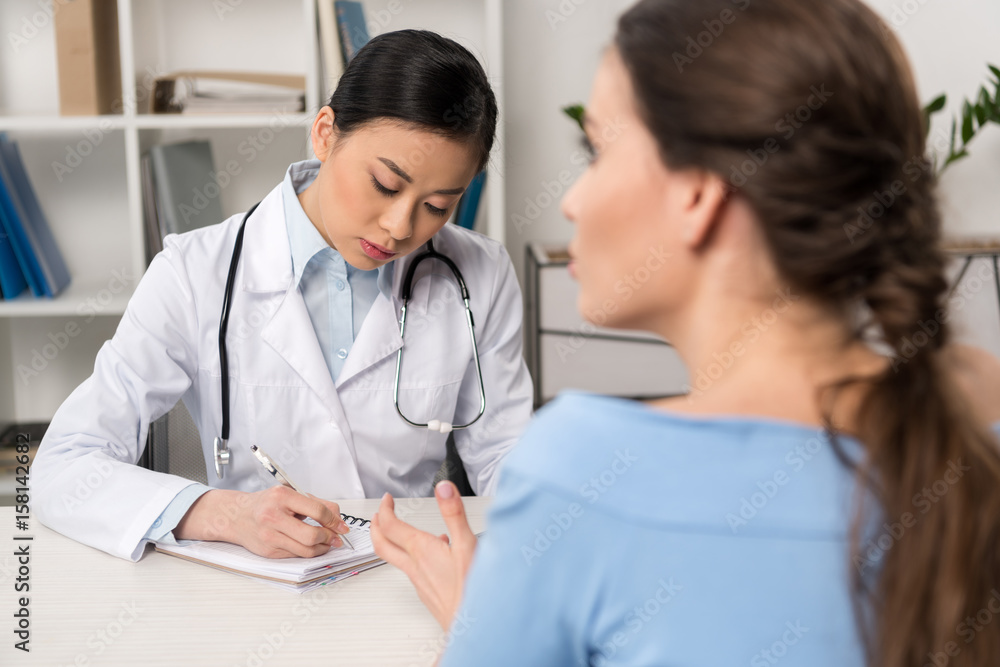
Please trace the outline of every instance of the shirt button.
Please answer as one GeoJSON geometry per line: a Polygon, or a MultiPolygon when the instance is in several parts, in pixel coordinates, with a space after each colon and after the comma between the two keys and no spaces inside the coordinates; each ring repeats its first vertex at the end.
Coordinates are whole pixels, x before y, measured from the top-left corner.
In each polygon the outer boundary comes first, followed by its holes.
{"type": "Polygon", "coordinates": [[[339,280],[336,282],[336,286],[338,290],[343,291],[345,288],[345,284],[343,280],[339,280]]]}
{"type": "Polygon", "coordinates": [[[342,348],[337,352],[337,354],[338,358],[343,359],[347,358],[348,353],[346,349],[342,348]]]}
{"type": "Polygon", "coordinates": [[[162,525],[162,520],[161,518],[157,518],[154,522],[152,526],[153,528],[157,528],[162,525]]]}

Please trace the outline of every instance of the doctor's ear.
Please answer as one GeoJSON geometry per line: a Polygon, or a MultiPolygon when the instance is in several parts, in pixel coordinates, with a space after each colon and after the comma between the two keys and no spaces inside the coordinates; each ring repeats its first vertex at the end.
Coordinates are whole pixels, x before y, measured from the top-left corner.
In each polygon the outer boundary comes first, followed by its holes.
{"type": "Polygon", "coordinates": [[[331,106],[324,106],[319,111],[312,125],[311,132],[311,141],[314,154],[321,162],[328,158],[339,137],[339,133],[334,122],[335,114],[331,106]]]}

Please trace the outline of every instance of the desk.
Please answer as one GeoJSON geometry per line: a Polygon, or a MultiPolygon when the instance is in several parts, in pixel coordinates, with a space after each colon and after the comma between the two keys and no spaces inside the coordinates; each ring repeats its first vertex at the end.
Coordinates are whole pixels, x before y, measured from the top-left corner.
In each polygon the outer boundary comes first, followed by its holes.
{"type": "MultiPolygon", "coordinates": [[[[431,665],[445,646],[444,634],[419,600],[406,575],[389,564],[306,594],[290,593],[255,581],[149,551],[138,563],[131,563],[70,540],[31,519],[29,531],[15,531],[14,508],[0,506],[0,665],[59,667],[70,665],[140,667],[163,665],[187,667],[297,667],[345,665],[431,665]],[[19,607],[14,586],[18,566],[12,552],[22,544],[30,544],[30,654],[14,649],[13,614],[19,607]],[[12,539],[26,534],[35,536],[30,542],[12,539]]],[[[415,526],[438,533],[446,532],[434,499],[399,499],[396,511],[415,526]]],[[[476,532],[484,529],[484,517],[490,498],[465,498],[471,525],[476,532]]],[[[378,500],[353,500],[340,503],[344,513],[368,517],[377,509],[378,500]]]]}

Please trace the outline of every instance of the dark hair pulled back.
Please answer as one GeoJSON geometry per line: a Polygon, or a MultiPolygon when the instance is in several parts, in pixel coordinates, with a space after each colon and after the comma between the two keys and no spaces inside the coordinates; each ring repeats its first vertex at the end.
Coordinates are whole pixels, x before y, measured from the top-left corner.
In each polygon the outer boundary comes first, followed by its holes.
{"type": "Polygon", "coordinates": [[[494,140],[498,111],[496,99],[485,72],[473,54],[456,42],[432,32],[420,30],[400,30],[379,35],[371,39],[354,57],[346,68],[328,104],[334,112],[334,123],[342,138],[373,122],[389,119],[416,126],[471,145],[480,170],[486,166],[494,140]]]}

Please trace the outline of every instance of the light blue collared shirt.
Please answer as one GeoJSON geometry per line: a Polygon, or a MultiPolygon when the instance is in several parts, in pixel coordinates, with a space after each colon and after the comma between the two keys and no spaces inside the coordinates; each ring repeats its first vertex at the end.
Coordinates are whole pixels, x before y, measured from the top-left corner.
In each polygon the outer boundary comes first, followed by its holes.
{"type": "Polygon", "coordinates": [[[849,525],[858,501],[854,471],[841,459],[860,460],[864,448],[846,435],[837,450],[820,427],[753,416],[685,415],[656,410],[640,403],[568,391],[539,411],[517,445],[505,459],[485,535],[480,539],[441,665],[573,667],[612,665],[773,665],[787,653],[779,667],[798,665],[817,667],[865,664],[850,594],[852,568],[864,575],[877,572],[889,523],[900,519],[871,516],[863,553],[874,561],[860,566],[849,561],[849,525]]]}
{"type": "MultiPolygon", "coordinates": [[[[348,264],[339,252],[328,245],[305,212],[297,196],[316,179],[321,164],[319,160],[308,160],[290,164],[282,184],[283,208],[293,267],[294,284],[302,294],[320,346],[332,378],[336,381],[366,316],[380,292],[390,298],[394,263],[390,262],[375,270],[363,271],[348,264]]],[[[172,531],[199,497],[212,488],[199,483],[194,483],[179,492],[146,532],[145,539],[176,544],[172,531]]]]}

